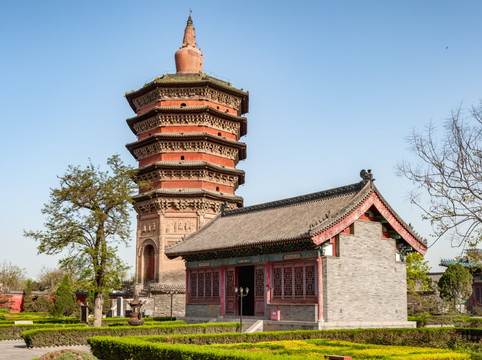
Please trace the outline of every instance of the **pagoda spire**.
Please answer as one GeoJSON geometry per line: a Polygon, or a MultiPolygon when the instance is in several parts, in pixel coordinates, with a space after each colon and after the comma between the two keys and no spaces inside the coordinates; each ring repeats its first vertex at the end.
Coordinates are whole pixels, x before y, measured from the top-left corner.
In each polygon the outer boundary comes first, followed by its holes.
{"type": "Polygon", "coordinates": [[[193,26],[193,22],[190,14],[187,21],[186,27],[184,32],[184,36],[182,46],[175,54],[176,72],[179,73],[201,73],[203,64],[203,55],[201,51],[196,44],[195,29],[193,26]]]}

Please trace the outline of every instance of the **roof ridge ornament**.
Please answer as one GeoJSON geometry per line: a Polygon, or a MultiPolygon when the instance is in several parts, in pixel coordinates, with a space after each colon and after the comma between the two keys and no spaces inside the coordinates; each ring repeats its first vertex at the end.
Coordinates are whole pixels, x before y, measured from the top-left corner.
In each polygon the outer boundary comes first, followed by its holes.
{"type": "Polygon", "coordinates": [[[368,182],[372,182],[376,180],[373,177],[373,175],[371,169],[365,170],[366,169],[362,169],[360,172],[360,177],[362,178],[362,182],[365,184],[368,182]]]}

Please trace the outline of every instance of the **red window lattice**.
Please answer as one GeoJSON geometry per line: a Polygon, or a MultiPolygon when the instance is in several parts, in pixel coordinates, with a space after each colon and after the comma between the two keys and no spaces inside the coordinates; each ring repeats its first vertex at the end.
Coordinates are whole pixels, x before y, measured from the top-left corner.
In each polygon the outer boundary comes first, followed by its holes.
{"type": "Polygon", "coordinates": [[[213,297],[219,297],[219,272],[213,272],[213,297]]]}
{"type": "Polygon", "coordinates": [[[197,273],[195,272],[191,272],[190,277],[190,286],[191,284],[190,293],[191,297],[195,298],[196,296],[197,298],[197,273]]]}
{"type": "Polygon", "coordinates": [[[295,296],[298,297],[303,297],[304,291],[303,272],[304,268],[302,266],[298,266],[293,269],[295,269],[294,274],[295,278],[294,282],[295,286],[295,296]]]}
{"type": "Polygon", "coordinates": [[[199,273],[198,276],[198,296],[199,298],[203,298],[204,296],[204,290],[205,286],[204,281],[204,273],[199,273]]]}
{"type": "Polygon", "coordinates": [[[306,296],[315,296],[315,266],[313,265],[311,266],[306,266],[305,269],[305,288],[306,296]]]}
{"type": "Polygon", "coordinates": [[[282,268],[274,268],[273,271],[273,296],[276,297],[281,297],[282,295],[282,268]]]}
{"type": "Polygon", "coordinates": [[[205,297],[207,298],[211,298],[212,296],[212,274],[213,273],[209,272],[205,274],[205,297]]]}
{"type": "Polygon", "coordinates": [[[260,268],[255,270],[255,296],[258,297],[263,297],[264,295],[264,269],[260,268]]]}
{"type": "Polygon", "coordinates": [[[315,265],[307,264],[309,265],[291,264],[285,264],[273,267],[273,298],[277,298],[289,300],[290,299],[305,299],[308,297],[313,297],[316,295],[315,278],[315,265]]]}
{"type": "Polygon", "coordinates": [[[292,267],[285,267],[283,270],[283,288],[285,297],[292,297],[293,289],[293,279],[292,277],[293,271],[292,267]]]}
{"type": "Polygon", "coordinates": [[[234,271],[227,271],[226,276],[226,296],[234,296],[235,294],[234,290],[235,284],[235,275],[234,271]]]}
{"type": "Polygon", "coordinates": [[[190,271],[190,297],[194,299],[201,300],[206,300],[215,298],[219,297],[219,272],[217,271],[201,270],[203,271],[190,271]]]}

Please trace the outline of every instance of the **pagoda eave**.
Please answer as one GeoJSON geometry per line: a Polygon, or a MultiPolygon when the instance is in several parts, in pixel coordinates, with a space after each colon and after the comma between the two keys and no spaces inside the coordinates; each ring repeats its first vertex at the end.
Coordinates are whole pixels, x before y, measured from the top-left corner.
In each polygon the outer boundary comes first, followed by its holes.
{"type": "Polygon", "coordinates": [[[243,207],[243,198],[238,196],[234,195],[227,194],[204,189],[158,189],[149,192],[140,194],[133,197],[134,204],[146,201],[157,199],[197,198],[204,198],[221,202],[234,203],[239,207],[243,207]]]}
{"type": "Polygon", "coordinates": [[[179,114],[189,114],[202,113],[207,112],[226,120],[240,123],[240,136],[245,136],[247,133],[247,121],[246,117],[239,116],[221,111],[210,106],[205,105],[201,106],[176,107],[168,106],[164,107],[156,106],[148,111],[137,116],[130,118],[126,119],[126,121],[131,130],[136,136],[140,134],[134,129],[134,125],[139,122],[146,119],[152,117],[157,114],[172,114],[170,113],[179,114]]]}
{"type": "Polygon", "coordinates": [[[170,78],[165,80],[161,79],[156,79],[151,82],[146,84],[140,89],[129,92],[125,94],[127,100],[133,111],[137,113],[141,109],[133,103],[135,99],[157,88],[179,88],[208,87],[232,95],[241,99],[240,114],[248,113],[249,109],[249,93],[224,84],[230,84],[225,82],[221,83],[221,80],[216,79],[204,74],[183,74],[186,75],[199,75],[198,79],[194,78],[186,77],[186,80],[178,80],[180,74],[167,74],[163,77],[169,76],[170,78]]]}

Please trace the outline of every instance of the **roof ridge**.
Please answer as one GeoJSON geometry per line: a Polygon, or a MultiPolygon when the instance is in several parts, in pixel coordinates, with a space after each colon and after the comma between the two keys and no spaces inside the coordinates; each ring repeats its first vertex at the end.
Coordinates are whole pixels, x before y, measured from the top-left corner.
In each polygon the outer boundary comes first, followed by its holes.
{"type": "Polygon", "coordinates": [[[223,213],[223,216],[230,216],[247,213],[282,207],[304,203],[331,197],[338,196],[358,191],[366,184],[362,181],[357,183],[313,193],[298,196],[274,201],[235,209],[228,210],[223,213]]]}

